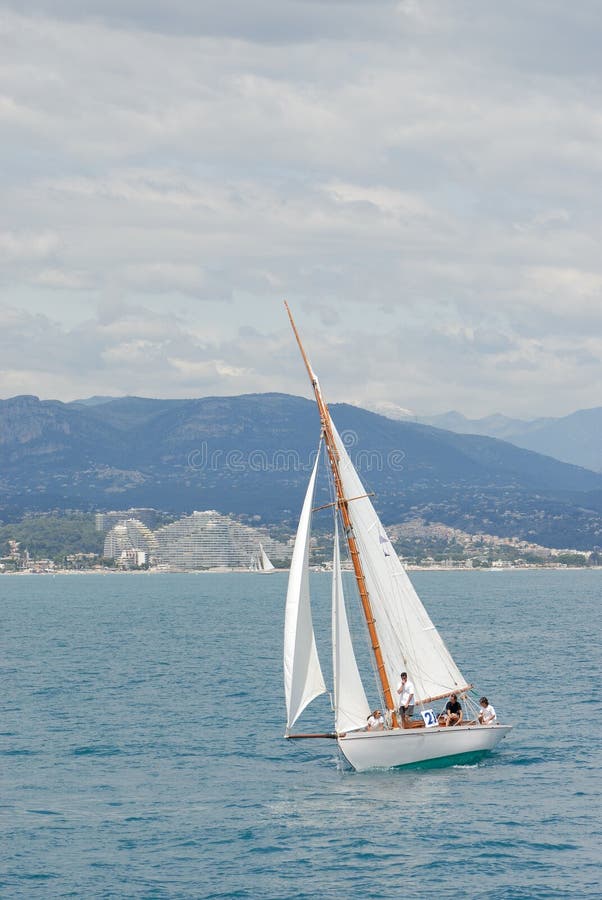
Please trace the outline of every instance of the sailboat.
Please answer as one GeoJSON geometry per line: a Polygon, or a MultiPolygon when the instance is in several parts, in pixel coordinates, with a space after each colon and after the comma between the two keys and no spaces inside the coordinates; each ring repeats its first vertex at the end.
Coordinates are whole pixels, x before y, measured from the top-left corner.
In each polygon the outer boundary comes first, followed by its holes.
{"type": "Polygon", "coordinates": [[[269,574],[277,570],[276,569],[265,551],[261,542],[259,542],[259,548],[257,552],[253,554],[251,561],[250,568],[251,571],[258,572],[264,574],[269,574]]]}
{"type": "Polygon", "coordinates": [[[334,738],[343,756],[355,770],[396,767],[450,758],[454,762],[492,750],[511,731],[511,725],[481,725],[476,718],[449,727],[441,724],[433,705],[457,695],[466,710],[475,703],[470,696],[473,687],[461,673],[423,605],[393,547],[332,420],[319,383],[306,353],[287,303],[285,307],[313,388],[321,420],[321,439],[324,443],[331,476],[335,523],[332,580],[332,649],[334,732],[298,735],[290,731],[305,708],[316,698],[327,691],[318,655],[312,620],[309,577],[309,558],[313,504],[319,457],[319,452],[309,480],[299,522],[290,569],[286,602],[284,640],[284,679],[287,714],[286,738],[334,738]],[[338,528],[339,520],[346,541],[369,638],[380,695],[379,708],[385,710],[384,726],[377,730],[366,729],[370,708],[359,670],[348,623],[341,570],[338,528]],[[417,719],[400,717],[398,685],[402,671],[408,673],[414,686],[417,719]]]}

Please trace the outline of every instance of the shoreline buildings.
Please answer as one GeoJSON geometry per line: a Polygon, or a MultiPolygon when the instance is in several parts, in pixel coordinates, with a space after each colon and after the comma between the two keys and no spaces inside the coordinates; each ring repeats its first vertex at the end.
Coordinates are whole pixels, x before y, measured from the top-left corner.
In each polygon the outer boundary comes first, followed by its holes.
{"type": "MultiPolygon", "coordinates": [[[[104,557],[120,560],[126,551],[145,551],[148,563],[181,570],[219,568],[248,568],[261,541],[266,552],[275,563],[289,563],[292,551],[291,545],[272,539],[266,529],[244,525],[232,517],[212,510],[194,512],[153,532],[140,520],[132,518],[124,518],[116,522],[105,537],[104,557]]],[[[115,514],[111,512],[109,522],[115,521],[115,514]]]]}

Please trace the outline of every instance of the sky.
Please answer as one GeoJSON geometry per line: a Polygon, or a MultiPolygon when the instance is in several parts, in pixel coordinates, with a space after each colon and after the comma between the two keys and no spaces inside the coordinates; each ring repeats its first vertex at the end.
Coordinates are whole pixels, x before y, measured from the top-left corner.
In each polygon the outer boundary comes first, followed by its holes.
{"type": "Polygon", "coordinates": [[[456,409],[473,417],[499,412],[523,418],[561,414],[602,404],[602,13],[598,0],[505,0],[170,0],[10,0],[0,6],[0,398],[26,393],[65,401],[94,395],[184,397],[276,391],[309,396],[309,388],[282,303],[287,298],[328,400],[425,415],[456,409]]]}

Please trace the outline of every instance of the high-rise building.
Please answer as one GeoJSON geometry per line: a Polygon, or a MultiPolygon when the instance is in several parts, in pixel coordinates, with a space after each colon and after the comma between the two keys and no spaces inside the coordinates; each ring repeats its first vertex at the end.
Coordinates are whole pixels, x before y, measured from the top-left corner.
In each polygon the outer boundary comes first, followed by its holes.
{"type": "Polygon", "coordinates": [[[111,559],[119,559],[123,551],[134,550],[142,550],[147,554],[147,558],[155,557],[157,545],[155,536],[148,527],[138,520],[131,518],[116,524],[107,534],[104,544],[104,557],[111,559]]]}
{"type": "Polygon", "coordinates": [[[268,556],[275,562],[288,561],[292,552],[290,546],[272,539],[265,529],[247,526],[230,517],[212,510],[194,513],[159,529],[154,534],[157,543],[156,556],[157,562],[181,569],[191,569],[225,567],[231,568],[248,567],[261,542],[268,556]]]}

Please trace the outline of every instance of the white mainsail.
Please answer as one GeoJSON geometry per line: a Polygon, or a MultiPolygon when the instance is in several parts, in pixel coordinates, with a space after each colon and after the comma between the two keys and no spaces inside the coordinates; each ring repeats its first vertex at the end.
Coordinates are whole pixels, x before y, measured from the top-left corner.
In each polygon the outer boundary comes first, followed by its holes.
{"type": "Polygon", "coordinates": [[[338,529],[338,525],[335,517],[335,525],[332,588],[332,623],[334,700],[335,710],[335,731],[339,733],[364,727],[370,711],[357,665],[350,634],[346,612],[341,572],[338,529]]]}
{"type": "Polygon", "coordinates": [[[396,691],[401,671],[407,671],[415,686],[416,702],[464,688],[467,684],[421,602],[382,525],[359,477],[333,424],[332,428],[336,448],[339,454],[339,468],[344,496],[349,500],[348,509],[363,566],[366,583],[386,671],[395,705],[398,699],[396,691]]]}
{"type": "Polygon", "coordinates": [[[291,727],[305,708],[313,699],[326,691],[325,685],[317,653],[312,619],[309,586],[309,557],[312,505],[319,457],[318,453],[305,497],[298,528],[291,562],[286,603],[284,638],[284,676],[287,713],[287,729],[291,727]]]}

